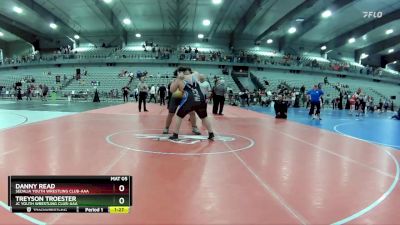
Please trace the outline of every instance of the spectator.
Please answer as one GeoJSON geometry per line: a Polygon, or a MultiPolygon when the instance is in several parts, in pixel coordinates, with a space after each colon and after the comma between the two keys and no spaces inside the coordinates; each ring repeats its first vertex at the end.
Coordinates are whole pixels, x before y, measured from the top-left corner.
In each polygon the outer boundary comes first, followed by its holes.
{"type": "Polygon", "coordinates": [[[124,102],[128,102],[130,100],[128,98],[130,90],[129,87],[126,86],[122,88],[124,102]]]}
{"type": "Polygon", "coordinates": [[[226,90],[228,90],[228,94],[229,104],[232,104],[233,94],[233,90],[229,88],[226,90]]]}
{"type": "Polygon", "coordinates": [[[400,106],[397,113],[397,115],[393,115],[391,118],[393,119],[400,120],[400,106]]]}
{"type": "Polygon", "coordinates": [[[160,105],[165,105],[165,96],[166,98],[167,89],[163,83],[160,88],[158,90],[158,94],[160,97],[160,105]]]}
{"type": "Polygon", "coordinates": [[[138,88],[135,88],[134,91],[134,97],[136,101],[137,102],[138,102],[138,98],[139,92],[138,88]]]}
{"type": "Polygon", "coordinates": [[[48,86],[45,85],[45,83],[42,87],[42,101],[47,101],[48,90],[49,90],[48,86]]]}
{"type": "Polygon", "coordinates": [[[300,93],[304,94],[305,93],[305,89],[306,89],[304,85],[302,85],[302,87],[300,89],[300,93]]]}
{"type": "Polygon", "coordinates": [[[22,100],[22,93],[21,86],[17,86],[16,90],[17,92],[17,101],[20,100],[22,100]]]}
{"type": "Polygon", "coordinates": [[[26,93],[26,98],[27,102],[29,98],[30,102],[32,100],[31,95],[32,97],[32,90],[30,85],[28,85],[26,93]]]}
{"type": "Polygon", "coordinates": [[[388,107],[389,109],[389,104],[387,100],[385,100],[384,105],[384,112],[387,112],[388,107]]]}
{"type": "Polygon", "coordinates": [[[149,92],[150,93],[150,97],[148,102],[150,103],[153,98],[154,100],[154,102],[157,103],[157,100],[155,94],[156,96],[156,87],[153,85],[152,85],[149,92]]]}
{"type": "Polygon", "coordinates": [[[240,106],[243,107],[245,106],[245,104],[247,97],[247,93],[244,91],[240,91],[239,94],[240,102],[240,106]]]}
{"type": "Polygon", "coordinates": [[[394,102],[392,101],[390,101],[390,109],[393,113],[394,111],[394,102]]]}

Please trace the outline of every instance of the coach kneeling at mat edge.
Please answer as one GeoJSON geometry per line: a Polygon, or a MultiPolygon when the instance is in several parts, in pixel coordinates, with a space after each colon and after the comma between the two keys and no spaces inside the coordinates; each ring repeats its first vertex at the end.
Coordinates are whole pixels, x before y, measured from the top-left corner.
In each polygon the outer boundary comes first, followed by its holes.
{"type": "Polygon", "coordinates": [[[288,101],[284,99],[283,99],[282,95],[278,95],[277,99],[275,100],[274,107],[276,116],[275,118],[287,119],[288,103],[288,101]]]}

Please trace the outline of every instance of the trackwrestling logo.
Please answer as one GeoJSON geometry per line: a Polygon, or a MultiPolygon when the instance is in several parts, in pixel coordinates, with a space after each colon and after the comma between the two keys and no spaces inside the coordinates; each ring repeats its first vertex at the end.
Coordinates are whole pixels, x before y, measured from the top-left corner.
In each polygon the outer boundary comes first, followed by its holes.
{"type": "MultiPolygon", "coordinates": [[[[150,139],[160,141],[167,141],[180,144],[194,144],[198,143],[202,141],[208,140],[208,136],[194,135],[179,135],[179,139],[175,140],[170,140],[168,136],[160,134],[135,134],[136,138],[141,139],[150,139]]],[[[228,136],[216,136],[213,141],[231,142],[236,140],[235,138],[228,136]]]]}

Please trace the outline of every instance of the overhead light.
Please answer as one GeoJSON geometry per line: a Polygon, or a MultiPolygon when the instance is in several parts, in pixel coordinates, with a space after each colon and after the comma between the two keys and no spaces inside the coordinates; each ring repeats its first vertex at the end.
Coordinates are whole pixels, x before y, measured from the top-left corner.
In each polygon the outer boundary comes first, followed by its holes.
{"type": "Polygon", "coordinates": [[[347,41],[350,43],[354,43],[355,42],[355,38],[351,38],[347,41]]]}
{"type": "Polygon", "coordinates": [[[292,27],[288,29],[288,32],[291,33],[295,33],[297,29],[294,27],[292,27]]]}
{"type": "Polygon", "coordinates": [[[209,26],[211,22],[209,21],[211,20],[205,19],[202,21],[202,24],[205,26],[209,26]]]}
{"type": "Polygon", "coordinates": [[[392,29],[388,29],[388,31],[387,29],[385,33],[388,35],[394,32],[394,30],[392,29]]]}
{"type": "Polygon", "coordinates": [[[396,64],[397,62],[398,61],[394,61],[393,64],[396,64]]]}
{"type": "Polygon", "coordinates": [[[56,29],[58,26],[54,23],[50,23],[49,25],[52,29],[56,29]]]}
{"type": "Polygon", "coordinates": [[[327,48],[325,45],[323,46],[321,46],[321,50],[326,50],[327,48]]]}
{"type": "Polygon", "coordinates": [[[205,38],[204,37],[204,35],[202,34],[198,34],[198,38],[201,39],[205,38]]]}
{"type": "Polygon", "coordinates": [[[367,40],[367,36],[365,35],[363,35],[362,38],[363,40],[367,40]]]}
{"type": "Polygon", "coordinates": [[[268,39],[267,42],[269,44],[273,43],[273,40],[272,39],[268,39]]]}
{"type": "Polygon", "coordinates": [[[390,53],[394,52],[394,49],[390,49],[389,48],[388,53],[390,53]]]}
{"type": "Polygon", "coordinates": [[[22,8],[15,6],[13,7],[13,11],[19,14],[21,14],[23,12],[22,8]]]}
{"type": "Polygon", "coordinates": [[[325,10],[321,15],[323,18],[327,18],[331,16],[332,14],[333,13],[329,10],[325,10]]]}
{"type": "Polygon", "coordinates": [[[136,36],[138,38],[142,37],[141,36],[141,34],[140,33],[136,33],[135,37],[136,36]]]}
{"type": "Polygon", "coordinates": [[[212,3],[216,5],[219,4],[221,4],[222,0],[212,0],[212,3]]]}
{"type": "Polygon", "coordinates": [[[4,36],[4,33],[0,32],[0,36],[4,36]]]}
{"type": "Polygon", "coordinates": [[[131,20],[129,18],[125,18],[124,20],[123,18],[123,23],[126,25],[130,25],[131,24],[131,20]]]}
{"type": "Polygon", "coordinates": [[[362,53],[360,57],[362,59],[366,58],[370,55],[363,53],[362,53]]]}
{"type": "Polygon", "coordinates": [[[79,35],[74,35],[74,39],[78,40],[80,37],[79,35]]]}
{"type": "Polygon", "coordinates": [[[104,2],[108,4],[112,2],[112,0],[103,0],[104,2]]]}
{"type": "Polygon", "coordinates": [[[304,18],[298,18],[294,21],[299,22],[303,22],[304,20],[304,18]]]}

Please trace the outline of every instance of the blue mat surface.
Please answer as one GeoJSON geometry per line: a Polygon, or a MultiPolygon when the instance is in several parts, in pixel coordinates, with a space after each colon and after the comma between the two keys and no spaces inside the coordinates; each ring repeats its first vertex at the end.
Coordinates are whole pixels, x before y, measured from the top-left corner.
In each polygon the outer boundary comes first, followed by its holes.
{"type": "MultiPolygon", "coordinates": [[[[369,113],[364,116],[358,117],[351,115],[348,110],[342,110],[322,109],[321,114],[322,120],[320,121],[311,119],[308,115],[308,110],[304,108],[289,108],[288,113],[288,120],[294,121],[303,124],[316,127],[334,132],[357,139],[390,147],[400,150],[400,121],[390,119],[390,117],[395,114],[393,112],[379,113],[369,113]]],[[[254,106],[246,107],[246,109],[275,116],[273,108],[269,107],[254,106]]]]}

